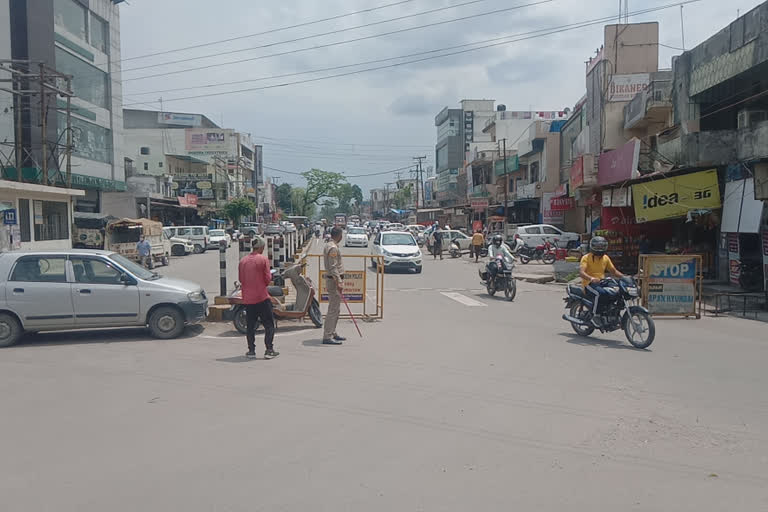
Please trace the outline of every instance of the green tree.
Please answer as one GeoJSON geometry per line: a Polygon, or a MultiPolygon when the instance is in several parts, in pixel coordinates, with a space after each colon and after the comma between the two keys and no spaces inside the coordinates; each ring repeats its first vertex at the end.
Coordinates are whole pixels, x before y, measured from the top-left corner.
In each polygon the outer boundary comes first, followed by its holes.
{"type": "Polygon", "coordinates": [[[320,199],[336,197],[340,186],[346,183],[346,179],[343,175],[339,173],[323,171],[319,169],[312,169],[301,174],[307,183],[302,193],[295,197],[298,201],[293,204],[295,211],[307,211],[310,205],[320,205],[320,199]]]}
{"type": "Polygon", "coordinates": [[[409,185],[395,192],[393,199],[393,203],[397,209],[403,209],[410,203],[412,194],[412,185],[409,185]]]}
{"type": "Polygon", "coordinates": [[[292,191],[292,185],[284,183],[275,188],[276,199],[276,203],[279,208],[286,212],[290,211],[291,207],[292,191]]]}
{"type": "Polygon", "coordinates": [[[252,216],[256,211],[256,206],[254,202],[247,198],[243,197],[239,197],[232,200],[226,204],[223,211],[227,218],[231,219],[236,227],[238,227],[243,216],[252,216]]]}
{"type": "Polygon", "coordinates": [[[295,187],[292,189],[291,200],[291,210],[293,215],[311,217],[315,214],[316,208],[316,204],[307,202],[306,195],[307,194],[306,189],[299,187],[295,187]]]}
{"type": "Polygon", "coordinates": [[[337,211],[349,214],[352,213],[359,213],[361,203],[363,202],[363,196],[362,191],[358,185],[352,185],[348,183],[342,183],[336,191],[335,197],[338,203],[338,207],[337,211]]]}

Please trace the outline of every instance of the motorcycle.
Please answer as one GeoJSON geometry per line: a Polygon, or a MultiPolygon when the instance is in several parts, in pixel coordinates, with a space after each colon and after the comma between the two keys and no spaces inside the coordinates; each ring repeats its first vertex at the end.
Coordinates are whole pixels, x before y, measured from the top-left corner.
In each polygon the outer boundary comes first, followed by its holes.
{"type": "MultiPolygon", "coordinates": [[[[284,283],[285,278],[290,280],[296,292],[296,301],[292,304],[285,305],[280,301],[284,294],[282,286],[268,286],[268,292],[272,303],[275,320],[288,319],[300,320],[308,316],[316,328],[322,327],[322,315],[316,295],[316,289],[311,279],[300,274],[307,261],[302,261],[278,273],[273,269],[273,281],[284,283]]],[[[247,318],[245,306],[242,302],[242,294],[239,283],[235,283],[235,290],[229,299],[234,326],[241,334],[247,334],[247,318]]],[[[256,329],[260,326],[257,322],[256,329]]]]}
{"type": "Polygon", "coordinates": [[[457,242],[453,241],[455,242],[451,242],[449,249],[449,255],[453,258],[457,258],[461,257],[461,250],[457,242]]]}
{"type": "MultiPolygon", "coordinates": [[[[598,329],[604,333],[622,329],[627,339],[635,348],[644,349],[651,345],[655,337],[655,324],[648,310],[638,304],[639,298],[639,289],[633,277],[624,277],[618,280],[612,278],[601,280],[600,285],[608,292],[601,296],[598,314],[603,318],[602,326],[598,329]]],[[[570,314],[563,314],[562,318],[571,323],[572,327],[576,333],[582,336],[590,336],[596,328],[592,323],[593,315],[593,297],[587,294],[581,286],[575,285],[569,285],[567,289],[567,295],[564,299],[570,314]]]]}
{"type": "Polygon", "coordinates": [[[545,264],[553,264],[556,259],[556,255],[554,245],[547,241],[547,242],[534,248],[525,244],[524,244],[518,249],[517,254],[522,264],[526,264],[533,260],[537,260],[541,261],[545,264]]]}
{"type": "Polygon", "coordinates": [[[494,277],[491,276],[487,265],[478,269],[482,284],[486,286],[487,293],[491,296],[495,295],[496,291],[504,291],[506,300],[511,301],[515,299],[517,289],[516,286],[516,281],[512,275],[512,271],[514,267],[514,260],[505,259],[502,255],[498,255],[493,261],[488,264],[495,264],[498,269],[494,277]]]}

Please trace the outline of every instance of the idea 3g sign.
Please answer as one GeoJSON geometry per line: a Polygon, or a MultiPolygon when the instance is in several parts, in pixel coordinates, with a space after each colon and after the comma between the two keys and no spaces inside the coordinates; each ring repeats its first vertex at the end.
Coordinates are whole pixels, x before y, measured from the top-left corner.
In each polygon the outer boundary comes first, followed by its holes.
{"type": "Polygon", "coordinates": [[[632,186],[633,201],[637,222],[644,222],[661,219],[684,216],[690,209],[708,209],[719,208],[721,204],[716,170],[711,170],[671,178],[643,183],[632,186]]]}

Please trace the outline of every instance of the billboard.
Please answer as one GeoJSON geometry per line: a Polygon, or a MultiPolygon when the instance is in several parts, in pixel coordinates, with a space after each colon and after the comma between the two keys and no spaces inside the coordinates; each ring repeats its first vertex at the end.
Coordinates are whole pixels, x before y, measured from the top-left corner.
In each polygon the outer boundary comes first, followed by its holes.
{"type": "Polygon", "coordinates": [[[230,140],[231,135],[230,130],[216,129],[186,129],[186,150],[191,153],[229,153],[232,148],[230,140]]]}
{"type": "Polygon", "coordinates": [[[720,208],[721,204],[717,175],[717,171],[713,169],[639,184],[632,186],[632,196],[637,222],[644,222],[684,216],[691,210],[700,209],[713,209],[720,208]]]}
{"type": "Polygon", "coordinates": [[[157,120],[158,124],[175,125],[179,126],[198,127],[202,125],[202,115],[161,112],[158,112],[158,116],[157,120]]]}
{"type": "Polygon", "coordinates": [[[612,75],[608,88],[608,102],[628,102],[632,100],[636,94],[645,90],[648,86],[650,82],[650,75],[647,73],[636,74],[612,75]]]}

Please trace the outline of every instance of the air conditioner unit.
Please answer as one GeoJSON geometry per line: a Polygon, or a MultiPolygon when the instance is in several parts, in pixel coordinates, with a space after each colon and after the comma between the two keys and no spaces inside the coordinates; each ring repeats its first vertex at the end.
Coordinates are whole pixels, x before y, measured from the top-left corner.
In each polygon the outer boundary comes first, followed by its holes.
{"type": "Polygon", "coordinates": [[[743,109],[738,112],[737,127],[740,130],[754,127],[759,122],[768,120],[768,111],[764,110],[750,109],[743,109]]]}

